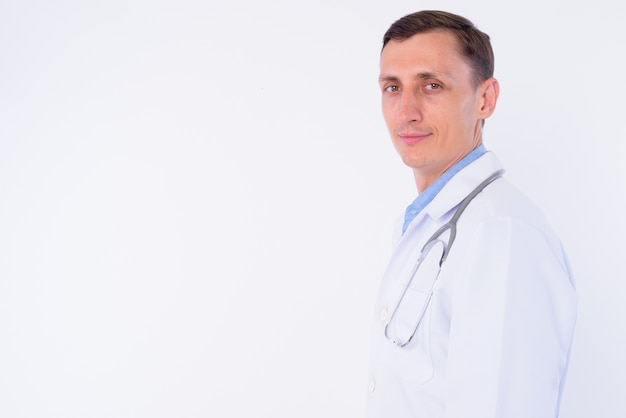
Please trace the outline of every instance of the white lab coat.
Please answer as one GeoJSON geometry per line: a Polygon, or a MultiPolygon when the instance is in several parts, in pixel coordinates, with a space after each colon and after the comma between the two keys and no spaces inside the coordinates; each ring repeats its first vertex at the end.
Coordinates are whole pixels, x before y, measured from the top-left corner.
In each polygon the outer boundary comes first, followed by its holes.
{"type": "Polygon", "coordinates": [[[436,282],[432,298],[413,340],[402,349],[384,337],[384,325],[396,302],[405,280],[423,245],[433,232],[450,219],[457,205],[482,181],[502,167],[493,152],[488,152],[455,175],[432,201],[413,221],[397,243],[381,283],[374,316],[367,414],[367,418],[553,418],[557,416],[568,363],[576,316],[576,293],[568,264],[560,242],[550,228],[540,211],[504,178],[497,179],[473,200],[459,219],[456,240],[436,282]]]}

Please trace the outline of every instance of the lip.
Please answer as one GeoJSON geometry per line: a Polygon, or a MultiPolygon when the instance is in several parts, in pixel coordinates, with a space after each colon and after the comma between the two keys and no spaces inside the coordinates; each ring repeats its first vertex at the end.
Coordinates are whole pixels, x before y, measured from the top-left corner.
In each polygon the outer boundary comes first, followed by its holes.
{"type": "Polygon", "coordinates": [[[401,133],[403,134],[398,134],[399,139],[405,144],[410,145],[417,143],[423,140],[431,134],[408,133],[401,133]]]}

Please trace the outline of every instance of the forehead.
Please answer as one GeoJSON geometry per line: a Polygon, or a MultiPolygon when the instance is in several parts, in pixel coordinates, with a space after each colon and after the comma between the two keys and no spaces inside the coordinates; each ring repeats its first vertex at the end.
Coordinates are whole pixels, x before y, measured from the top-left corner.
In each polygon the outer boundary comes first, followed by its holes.
{"type": "Polygon", "coordinates": [[[460,52],[460,48],[456,37],[448,31],[439,30],[423,33],[419,33],[407,39],[399,41],[393,39],[387,43],[382,51],[380,60],[381,74],[386,73],[421,72],[426,71],[436,73],[444,73],[453,74],[466,73],[471,69],[460,52]]]}

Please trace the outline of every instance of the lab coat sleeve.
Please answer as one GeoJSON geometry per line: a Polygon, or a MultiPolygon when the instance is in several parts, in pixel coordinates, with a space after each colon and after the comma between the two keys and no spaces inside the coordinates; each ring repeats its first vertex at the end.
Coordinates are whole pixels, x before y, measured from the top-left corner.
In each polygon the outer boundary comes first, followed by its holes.
{"type": "Polygon", "coordinates": [[[511,219],[489,220],[478,227],[461,265],[459,279],[451,305],[450,339],[448,349],[446,418],[552,418],[558,416],[559,401],[568,361],[575,320],[576,296],[566,258],[557,239],[533,226],[511,219]]]}

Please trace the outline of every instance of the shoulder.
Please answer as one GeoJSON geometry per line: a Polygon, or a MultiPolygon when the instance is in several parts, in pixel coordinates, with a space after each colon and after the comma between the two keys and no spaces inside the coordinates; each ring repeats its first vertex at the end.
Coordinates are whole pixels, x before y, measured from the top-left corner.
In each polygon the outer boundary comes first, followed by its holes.
{"type": "Polygon", "coordinates": [[[495,181],[481,192],[467,209],[468,215],[483,222],[508,221],[523,226],[536,229],[552,235],[553,231],[543,211],[526,195],[509,182],[506,178],[503,177],[495,181]]]}
{"type": "Polygon", "coordinates": [[[459,220],[459,230],[465,230],[464,234],[475,242],[481,242],[482,251],[502,251],[506,249],[509,258],[517,254],[527,261],[532,258],[553,259],[565,270],[570,270],[560,239],[554,231],[542,210],[529,198],[504,178],[500,178],[490,185],[476,197],[474,202],[467,207],[466,212],[459,220]]]}

